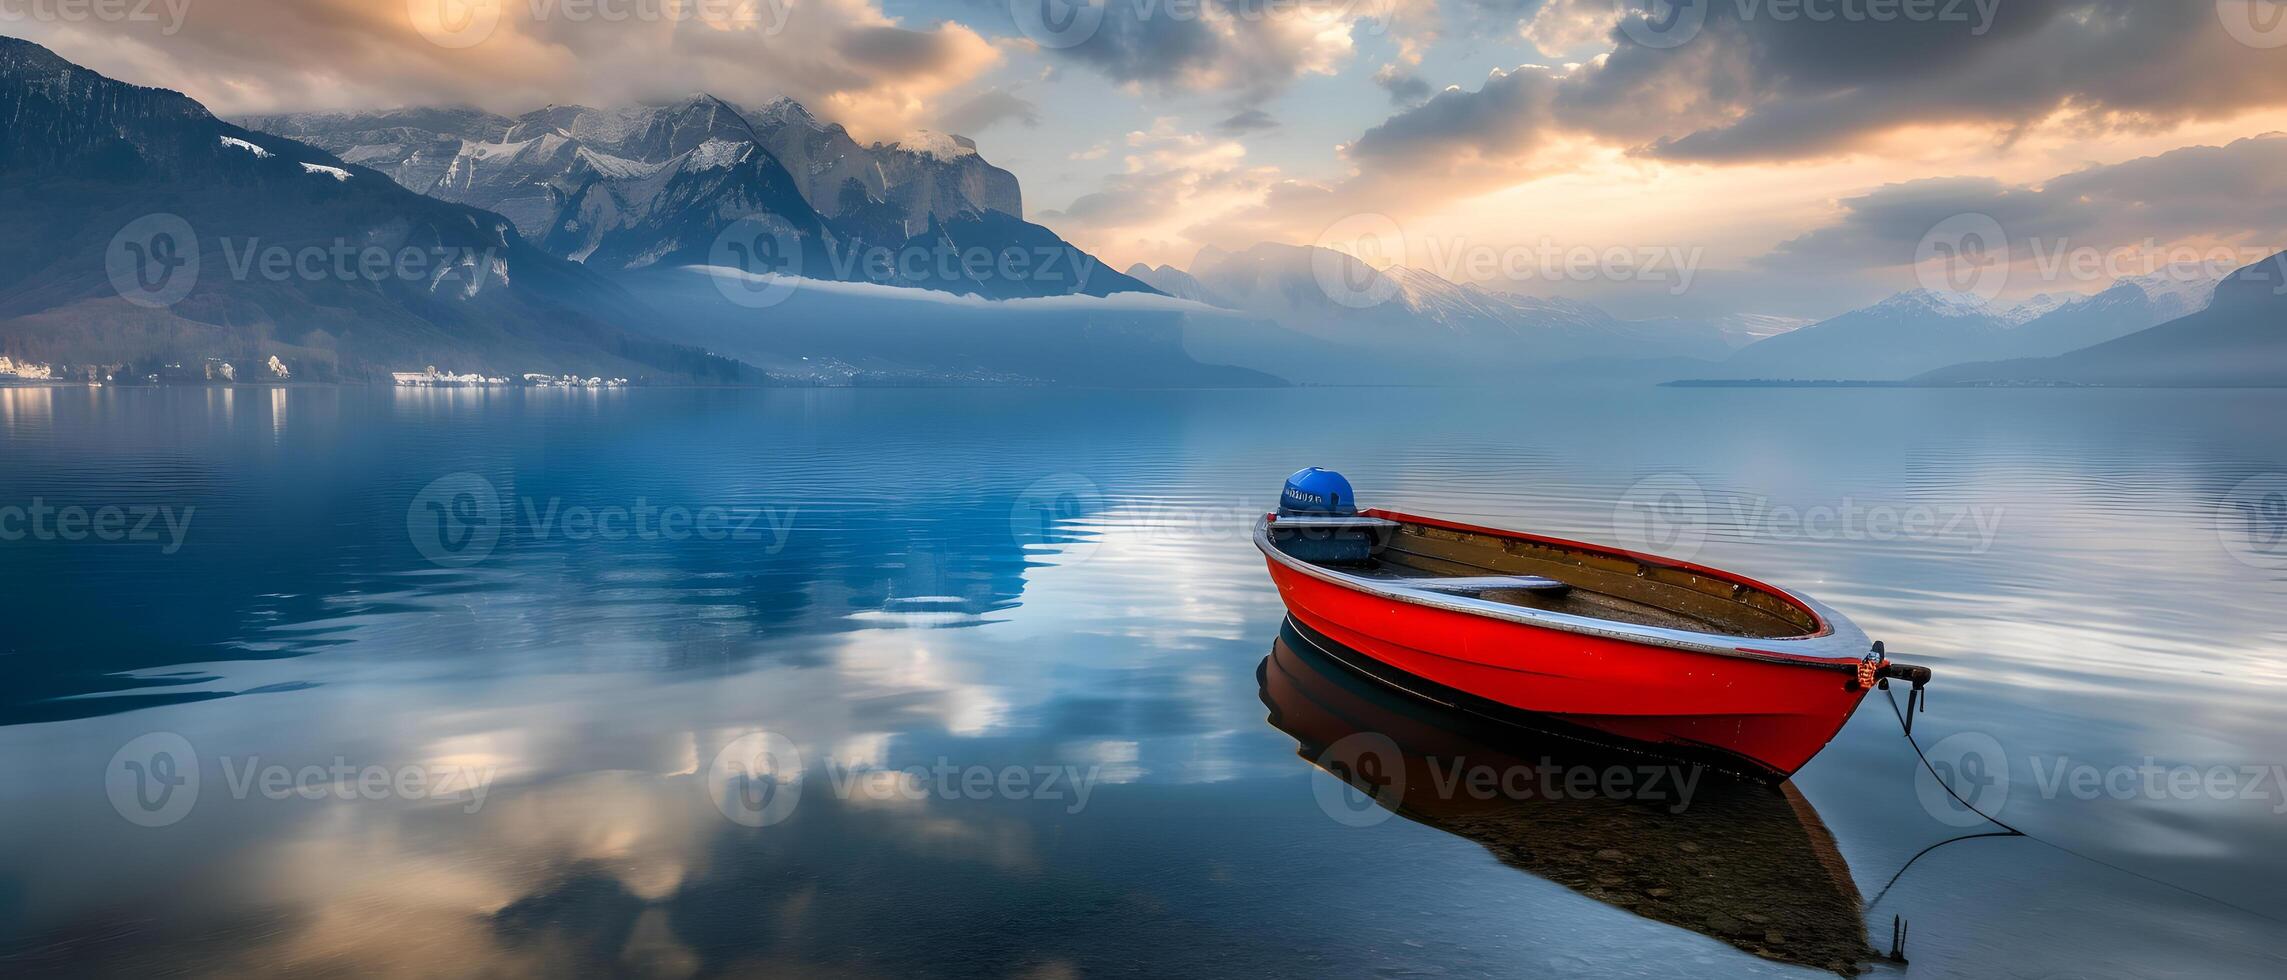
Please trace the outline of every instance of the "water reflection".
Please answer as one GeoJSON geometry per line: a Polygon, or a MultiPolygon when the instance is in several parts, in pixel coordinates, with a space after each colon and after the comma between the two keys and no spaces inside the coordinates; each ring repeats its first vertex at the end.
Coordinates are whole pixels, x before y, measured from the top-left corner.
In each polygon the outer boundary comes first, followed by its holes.
{"type": "Polygon", "coordinates": [[[1359,787],[1401,816],[1480,844],[1504,863],[1644,917],[1704,934],[1760,957],[1853,975],[1876,953],[1868,946],[1857,887],[1829,831],[1794,786],[1741,781],[1702,766],[1608,751],[1420,701],[1351,671],[1294,630],[1290,622],[1258,669],[1261,694],[1272,724],[1296,740],[1300,756],[1359,787]]]}
{"type": "MultiPolygon", "coordinates": [[[[2287,757],[2279,716],[2287,574],[2242,563],[2216,539],[2215,503],[2250,475],[2287,469],[2279,392],[1449,392],[710,391],[408,393],[300,386],[236,395],[134,388],[0,390],[0,503],[195,507],[184,546],[0,541],[0,968],[91,965],[90,972],[344,970],[494,975],[576,967],[615,972],[1252,973],[1319,977],[1489,970],[1592,976],[1803,975],[1828,964],[1756,958],[1736,946],[1863,943],[1851,930],[1757,923],[1736,905],[1674,925],[1648,911],[1654,887],[1714,909],[1746,880],[1702,898],[1680,861],[1637,861],[1631,848],[1719,809],[1559,818],[1593,804],[1416,812],[1362,829],[1328,819],[1289,734],[1265,725],[1254,670],[1283,614],[1245,531],[1285,474],[1305,462],[1341,466],[1374,501],[1599,541],[1615,534],[1614,502],[1647,476],[1688,473],[1710,497],[1702,560],[1810,591],[1942,672],[1924,742],[1983,732],[2007,755],[2010,822],[2138,872],[2276,912],[2287,862],[2277,797],[2092,799],[2041,791],[2057,764],[2269,765],[2287,757]],[[806,798],[794,821],[755,832],[726,822],[697,780],[719,747],[758,728],[863,767],[966,763],[1101,766],[1088,809],[806,798]],[[500,778],[486,806],[232,800],[218,770],[191,818],[151,831],[113,813],[100,777],[119,746],[150,731],[182,733],[208,759],[494,766],[500,778]],[[523,523],[476,565],[438,566],[408,537],[408,505],[432,480],[480,476],[523,523]],[[529,514],[639,503],[790,513],[789,536],[758,541],[574,536],[529,514]],[[1994,538],[1789,535],[1772,513],[1842,503],[2002,512],[1994,538]],[[1547,839],[1618,833],[1581,857],[1547,839]],[[1601,850],[1630,865],[1605,883],[1601,850]]],[[[1932,852],[1872,912],[1914,919],[1916,972],[2043,975],[2102,959],[2132,974],[2279,975],[2279,925],[2026,842],[1969,841],[1932,852]]],[[[1877,704],[1796,778],[1871,899],[1915,851],[1956,834],[1916,798],[1914,757],[1877,704]]],[[[1767,795],[1702,800],[1741,811],[1808,881],[1809,821],[1787,822],[1767,795]]],[[[1537,744],[1489,741],[1465,752],[1537,761],[1537,744]]],[[[1845,906],[1848,890],[1820,887],[1816,907],[1845,906]]]]}
{"type": "MultiPolygon", "coordinates": [[[[17,540],[0,563],[0,589],[47,615],[17,620],[0,649],[18,655],[0,699],[0,725],[61,720],[234,695],[210,665],[309,656],[364,641],[419,657],[451,649],[465,670],[489,657],[565,647],[646,647],[649,666],[722,668],[762,656],[805,656],[789,639],[873,628],[978,626],[997,622],[1021,600],[1027,574],[1082,532],[1086,511],[1027,508],[1026,489],[1044,475],[1091,458],[1089,426],[1075,418],[1022,421],[1053,462],[995,466],[952,434],[953,423],[916,424],[884,409],[855,411],[800,394],[738,404],[755,415],[730,429],[706,392],[663,415],[626,410],[621,391],[271,389],[264,413],[235,412],[231,390],[97,389],[57,435],[52,387],[0,391],[10,464],[0,475],[0,500],[88,508],[119,506],[181,516],[183,545],[17,540]],[[477,565],[440,566],[421,550],[410,507],[437,480],[472,480],[496,496],[499,540],[477,565]],[[289,415],[328,423],[286,425],[289,415]]],[[[1119,480],[1121,467],[1093,467],[1097,479],[1119,480]]]]}
{"type": "Polygon", "coordinates": [[[11,438],[36,438],[52,424],[54,402],[58,388],[45,385],[24,386],[0,385],[0,428],[4,428],[11,438]]]}

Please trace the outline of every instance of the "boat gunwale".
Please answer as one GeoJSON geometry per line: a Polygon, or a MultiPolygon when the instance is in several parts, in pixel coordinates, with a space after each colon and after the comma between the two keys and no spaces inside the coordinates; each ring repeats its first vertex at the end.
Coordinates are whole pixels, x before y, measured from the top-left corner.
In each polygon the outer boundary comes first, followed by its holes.
{"type": "Polygon", "coordinates": [[[1654,566],[1677,569],[1764,591],[1799,606],[1817,622],[1819,630],[1794,636],[1762,637],[1673,629],[1549,611],[1405,586],[1402,579],[1371,579],[1304,561],[1279,549],[1270,537],[1276,514],[1257,518],[1253,542],[1270,560],[1298,573],[1347,590],[1397,602],[1528,626],[1692,652],[1784,665],[1833,670],[1856,670],[1872,646],[1866,634],[1841,614],[1809,596],[1732,573],[1691,562],[1554,537],[1479,526],[1373,508],[1359,514],[1393,521],[1542,544],[1629,559],[1654,566]],[[1769,649],[1800,644],[1803,650],[1769,649]]]}

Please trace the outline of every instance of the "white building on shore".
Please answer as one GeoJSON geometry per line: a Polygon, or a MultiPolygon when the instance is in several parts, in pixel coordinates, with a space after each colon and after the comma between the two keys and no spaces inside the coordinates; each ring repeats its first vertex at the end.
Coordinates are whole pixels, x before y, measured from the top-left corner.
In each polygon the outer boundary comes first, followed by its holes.
{"type": "Polygon", "coordinates": [[[24,380],[52,380],[54,376],[53,367],[48,364],[14,360],[8,356],[0,355],[0,376],[24,380]]]}
{"type": "Polygon", "coordinates": [[[441,371],[432,365],[419,372],[392,372],[393,385],[405,387],[457,387],[500,386],[510,384],[509,379],[502,377],[488,377],[478,373],[463,374],[441,371]]]}

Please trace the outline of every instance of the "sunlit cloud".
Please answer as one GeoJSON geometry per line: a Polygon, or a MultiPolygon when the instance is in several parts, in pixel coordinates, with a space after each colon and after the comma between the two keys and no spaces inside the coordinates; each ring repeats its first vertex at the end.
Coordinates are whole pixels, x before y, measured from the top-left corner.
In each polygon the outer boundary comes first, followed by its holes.
{"type": "MultiPolygon", "coordinates": [[[[934,120],[955,93],[1002,60],[1001,51],[971,28],[952,22],[910,26],[886,14],[875,0],[743,0],[688,5],[687,14],[603,18],[603,7],[502,2],[370,3],[357,0],[317,0],[288,4],[250,0],[201,0],[172,36],[117,23],[28,22],[21,25],[30,39],[113,77],[180,89],[222,114],[455,103],[515,114],[549,104],[611,105],[704,92],[752,104],[787,95],[863,134],[889,138],[934,120]]],[[[635,11],[686,10],[667,4],[630,7],[635,11]]]]}

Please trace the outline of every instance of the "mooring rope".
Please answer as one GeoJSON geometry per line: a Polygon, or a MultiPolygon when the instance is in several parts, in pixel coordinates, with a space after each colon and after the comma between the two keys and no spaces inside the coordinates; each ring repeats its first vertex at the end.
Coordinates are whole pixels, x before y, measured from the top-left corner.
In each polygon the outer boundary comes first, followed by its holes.
{"type": "Polygon", "coordinates": [[[1914,736],[1894,693],[1885,685],[1884,692],[1905,736],[1922,766],[1945,792],[1966,809],[2002,829],[2002,831],[1958,836],[1929,845],[1909,859],[1866,906],[1870,912],[1915,862],[1925,855],[1947,844],[1965,840],[2000,837],[2022,837],[2076,858],[2275,923],[2287,924],[2286,920],[2087,854],[2021,830],[1974,806],[1957,793],[1937,771],[1914,736]]]}

